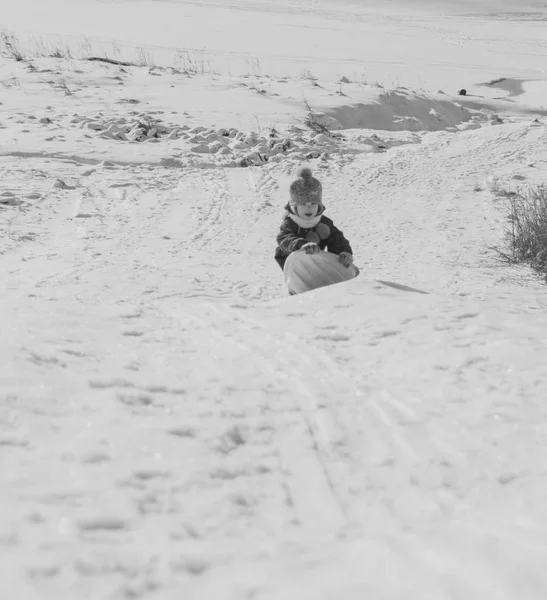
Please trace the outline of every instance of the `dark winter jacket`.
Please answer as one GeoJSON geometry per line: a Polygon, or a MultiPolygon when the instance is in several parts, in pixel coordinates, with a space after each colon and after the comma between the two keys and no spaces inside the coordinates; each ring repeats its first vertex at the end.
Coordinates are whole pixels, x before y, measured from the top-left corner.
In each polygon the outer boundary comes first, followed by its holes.
{"type": "MultiPolygon", "coordinates": [[[[290,218],[287,214],[283,220],[278,234],[276,239],[278,246],[275,251],[275,259],[283,270],[287,256],[300,248],[311,240],[305,238],[311,232],[317,233],[317,229],[322,230],[326,225],[330,231],[328,237],[317,242],[321,249],[336,254],[343,252],[353,254],[350,244],[341,231],[334,225],[333,221],[326,216],[322,215],[318,224],[312,228],[302,228],[290,218]]],[[[289,206],[285,207],[289,212],[289,206]]]]}

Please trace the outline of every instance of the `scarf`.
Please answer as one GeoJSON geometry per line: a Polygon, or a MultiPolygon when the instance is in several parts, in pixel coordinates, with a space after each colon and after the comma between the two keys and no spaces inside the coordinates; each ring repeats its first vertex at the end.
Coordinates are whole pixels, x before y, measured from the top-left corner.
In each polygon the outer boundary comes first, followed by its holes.
{"type": "Polygon", "coordinates": [[[288,215],[290,219],[294,222],[301,228],[306,229],[310,229],[315,227],[319,223],[321,219],[321,215],[317,215],[310,220],[304,219],[293,213],[289,213],[288,215]]]}

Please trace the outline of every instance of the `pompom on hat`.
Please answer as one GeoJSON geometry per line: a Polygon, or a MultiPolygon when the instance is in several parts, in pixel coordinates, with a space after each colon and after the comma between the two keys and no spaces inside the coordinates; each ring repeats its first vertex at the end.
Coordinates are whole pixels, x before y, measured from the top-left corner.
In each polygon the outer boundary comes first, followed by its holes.
{"type": "Polygon", "coordinates": [[[313,204],[317,204],[323,208],[322,197],[322,186],[319,180],[313,177],[310,167],[303,167],[298,171],[296,179],[290,184],[290,199],[289,203],[292,207],[300,205],[313,204]]]}

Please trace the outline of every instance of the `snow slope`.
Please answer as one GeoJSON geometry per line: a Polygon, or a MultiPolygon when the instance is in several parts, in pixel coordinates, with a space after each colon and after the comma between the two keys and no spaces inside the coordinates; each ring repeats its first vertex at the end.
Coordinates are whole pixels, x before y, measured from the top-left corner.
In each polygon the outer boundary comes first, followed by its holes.
{"type": "Polygon", "coordinates": [[[345,57],[353,54],[354,33],[375,15],[375,45],[400,56],[403,79],[383,63],[384,88],[359,80],[307,40],[312,76],[291,78],[286,66],[302,67],[301,42],[259,50],[284,72],[197,74],[173,65],[129,67],[65,58],[2,59],[0,134],[0,412],[1,598],[29,599],[191,598],[196,600],[374,598],[538,600],[545,596],[547,543],[544,460],[546,440],[545,285],[529,269],[501,264],[492,246],[500,245],[507,222],[504,191],[544,182],[547,170],[547,131],[539,75],[532,85],[532,63],[544,63],[541,22],[512,21],[509,41],[504,3],[486,3],[472,11],[499,15],[450,16],[464,6],[389,3],[363,9],[359,3],[259,3],[239,2],[228,10],[208,2],[209,29],[197,19],[204,7],[188,2],[125,2],[63,4],[60,0],[28,21],[15,10],[2,14],[15,33],[100,35],[151,48],[160,32],[142,20],[164,18],[210,37],[229,18],[250,35],[218,37],[219,53],[248,52],[264,22],[317,31],[345,57]],[[322,179],[327,212],[350,239],[362,275],[351,282],[288,298],[272,253],[289,182],[304,161],[322,179]],[[459,31],[465,22],[477,67],[430,43],[429,30],[459,31]],[[390,45],[390,31],[418,38],[438,62],[426,70],[430,84],[413,89],[423,72],[407,47],[390,45]],[[446,72],[458,73],[458,82],[444,92],[446,72]],[[533,59],[513,52],[525,39],[533,59]],[[511,82],[482,86],[502,76],[511,82]],[[452,95],[464,85],[471,95],[452,95]],[[322,122],[332,133],[317,133],[322,122]]]}

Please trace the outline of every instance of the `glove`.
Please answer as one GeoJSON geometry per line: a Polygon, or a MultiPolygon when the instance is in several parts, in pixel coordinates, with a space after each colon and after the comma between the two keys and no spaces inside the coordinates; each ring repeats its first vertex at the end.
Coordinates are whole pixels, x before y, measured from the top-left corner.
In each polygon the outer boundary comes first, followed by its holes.
{"type": "Polygon", "coordinates": [[[301,248],[303,250],[308,254],[312,254],[312,255],[320,252],[320,247],[316,244],[312,242],[303,245],[301,248]]]}
{"type": "Polygon", "coordinates": [[[347,268],[353,263],[353,256],[347,252],[341,252],[339,255],[339,260],[342,265],[347,268]]]}

